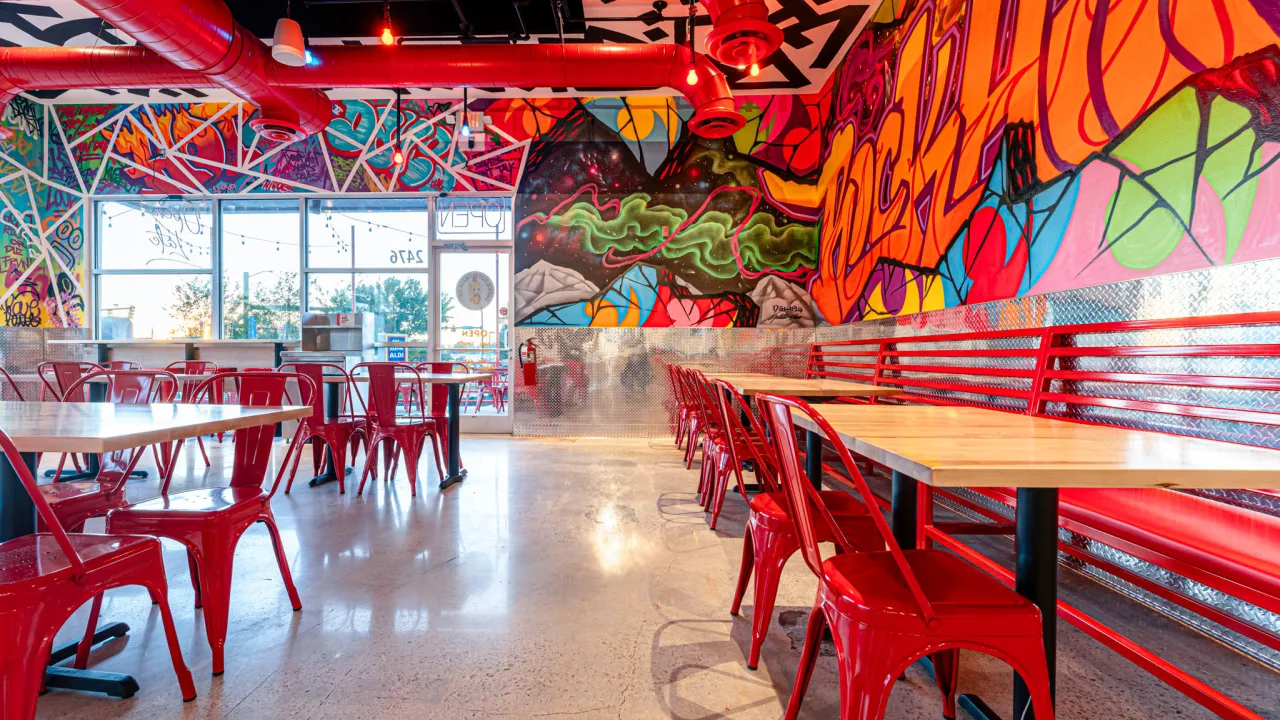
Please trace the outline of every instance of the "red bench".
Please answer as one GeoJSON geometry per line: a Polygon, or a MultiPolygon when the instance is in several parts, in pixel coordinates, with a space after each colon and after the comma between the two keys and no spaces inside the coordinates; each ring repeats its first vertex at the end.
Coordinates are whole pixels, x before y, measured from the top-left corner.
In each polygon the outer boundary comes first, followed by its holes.
{"type": "MultiPolygon", "coordinates": [[[[810,353],[808,375],[898,386],[905,394],[878,402],[974,405],[1079,422],[1133,427],[1269,447],[1280,446],[1280,312],[1237,315],[814,343],[810,353]]],[[[1280,517],[1261,511],[1274,493],[1250,491],[1230,501],[1212,494],[1154,490],[1063,490],[1060,494],[1060,525],[1074,533],[1270,611],[1280,614],[1280,517]]],[[[920,487],[919,540],[943,545],[1011,582],[1012,574],[957,539],[955,535],[1013,533],[1007,513],[1016,500],[1014,490],[990,489],[953,493],[920,487]],[[933,521],[934,496],[988,523],[945,523],[933,521]]],[[[1257,714],[1062,601],[1059,615],[1222,717],[1260,718],[1257,714]]],[[[1280,636],[1147,578],[1076,545],[1063,542],[1060,550],[1268,647],[1280,650],[1280,636]]]]}

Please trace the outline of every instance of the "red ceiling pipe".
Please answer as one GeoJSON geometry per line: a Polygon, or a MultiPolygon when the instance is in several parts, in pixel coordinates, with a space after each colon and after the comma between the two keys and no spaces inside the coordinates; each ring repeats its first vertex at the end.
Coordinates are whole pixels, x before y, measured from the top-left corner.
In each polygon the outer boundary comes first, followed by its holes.
{"type": "Polygon", "coordinates": [[[605,91],[667,87],[677,90],[690,102],[695,111],[688,123],[692,132],[707,138],[724,138],[742,128],[746,121],[736,109],[726,77],[705,56],[673,44],[654,45],[586,43],[578,44],[344,46],[313,46],[314,65],[295,67],[273,64],[267,74],[273,84],[295,88],[376,87],[471,87],[599,89],[605,91]]]}
{"type": "Polygon", "coordinates": [[[262,41],[237,22],[223,0],[76,0],[82,5],[179,68],[202,73],[215,83],[259,107],[261,111],[251,124],[261,134],[269,139],[286,140],[315,134],[324,130],[332,117],[331,102],[322,92],[276,87],[267,82],[267,71],[276,65],[262,41]]]}
{"type": "Polygon", "coordinates": [[[217,87],[210,79],[200,73],[181,69],[145,48],[132,46],[92,48],[68,47],[16,47],[0,49],[0,110],[15,94],[27,90],[109,88],[113,89],[166,87],[189,88],[217,87]]]}
{"type": "Polygon", "coordinates": [[[712,20],[712,28],[706,39],[707,52],[722,64],[743,68],[762,62],[780,47],[783,39],[783,32],[768,20],[768,10],[763,0],[701,0],[712,20]]]}

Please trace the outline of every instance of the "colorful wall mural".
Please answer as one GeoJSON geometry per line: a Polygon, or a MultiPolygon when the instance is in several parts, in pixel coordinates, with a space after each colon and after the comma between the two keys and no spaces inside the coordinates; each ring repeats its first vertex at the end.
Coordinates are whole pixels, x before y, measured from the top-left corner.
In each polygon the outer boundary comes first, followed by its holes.
{"type": "Polygon", "coordinates": [[[819,268],[807,287],[826,322],[842,323],[1280,256],[1280,232],[1275,221],[1280,201],[1280,49],[1280,11],[1272,0],[1204,0],[1200,2],[1123,2],[1113,0],[908,0],[884,5],[835,73],[820,176],[814,181],[765,172],[762,185],[766,194],[821,217],[819,268]]]}
{"type": "Polygon", "coordinates": [[[818,266],[816,215],[811,208],[793,208],[769,198],[761,184],[762,173],[799,180],[817,177],[827,102],[824,96],[779,96],[737,99],[748,124],[729,140],[709,141],[690,136],[683,127],[689,108],[669,98],[600,98],[541,105],[537,133],[516,202],[516,319],[523,325],[618,327],[813,327],[816,316],[806,289],[818,266]]]}

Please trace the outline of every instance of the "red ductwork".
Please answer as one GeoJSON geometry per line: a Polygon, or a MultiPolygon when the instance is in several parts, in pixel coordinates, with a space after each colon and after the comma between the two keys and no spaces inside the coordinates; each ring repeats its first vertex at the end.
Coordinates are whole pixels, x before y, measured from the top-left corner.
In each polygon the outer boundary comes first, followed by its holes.
{"type": "Polygon", "coordinates": [[[783,32],[768,20],[768,10],[763,0],[701,0],[712,20],[712,29],[706,38],[707,52],[716,60],[726,65],[742,68],[762,62],[780,47],[783,39],[783,32]]]}
{"type": "Polygon", "coordinates": [[[267,79],[267,71],[275,65],[262,41],[237,22],[225,2],[218,0],[77,0],[80,4],[180,69],[195,71],[241,98],[259,106],[260,112],[251,124],[262,136],[274,139],[291,139],[322,132],[331,119],[331,103],[322,92],[272,86],[267,79]]]}
{"type": "Polygon", "coordinates": [[[313,46],[314,64],[300,67],[272,66],[268,75],[274,85],[299,88],[367,87],[440,87],[565,88],[611,91],[668,87],[679,91],[696,111],[688,123],[694,134],[717,139],[733,134],[746,123],[734,104],[726,77],[704,56],[678,45],[600,44],[522,44],[498,45],[313,46]]]}
{"type": "MultiPolygon", "coordinates": [[[[560,44],[501,45],[326,46],[313,48],[316,64],[295,69],[270,61],[265,79],[273,93],[324,95],[313,89],[349,87],[497,87],[525,88],[556,87],[610,91],[671,87],[684,95],[696,111],[688,123],[692,133],[711,138],[727,137],[746,124],[735,105],[725,76],[704,56],[677,45],[560,44]]],[[[210,87],[216,84],[201,72],[182,69],[143,47],[89,48],[41,47],[0,49],[0,103],[23,90],[94,88],[210,87]]]]}
{"type": "Polygon", "coordinates": [[[217,87],[212,81],[200,73],[181,69],[150,51],[140,47],[84,48],[74,47],[14,47],[0,49],[0,111],[12,97],[25,90],[65,89],[178,87],[183,88],[217,87]]]}

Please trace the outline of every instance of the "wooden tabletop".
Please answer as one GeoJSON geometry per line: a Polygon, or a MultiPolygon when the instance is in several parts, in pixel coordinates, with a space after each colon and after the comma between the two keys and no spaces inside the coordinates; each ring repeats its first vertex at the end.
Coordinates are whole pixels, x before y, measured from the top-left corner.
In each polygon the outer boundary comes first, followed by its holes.
{"type": "MultiPolygon", "coordinates": [[[[40,377],[34,373],[25,373],[23,374],[12,374],[11,376],[14,381],[20,383],[36,383],[40,382],[40,377]]],[[[173,373],[176,378],[180,381],[193,380],[202,380],[213,376],[210,374],[195,374],[173,373]]],[[[108,375],[98,375],[87,380],[86,382],[105,383],[109,380],[108,375]]],[[[48,378],[56,387],[57,383],[54,377],[51,373],[48,378]]]]}
{"type": "Polygon", "coordinates": [[[102,453],[221,432],[303,418],[312,415],[312,407],[248,407],[236,405],[205,405],[171,404],[127,405],[104,403],[0,402],[0,427],[11,437],[20,452],[63,452],[102,453]]]}
{"type": "MultiPolygon", "coordinates": [[[[818,408],[846,445],[855,452],[918,480],[939,487],[1179,488],[1280,488],[1280,451],[1138,430],[1084,424],[970,407],[863,405],[835,405],[818,408]]],[[[817,429],[812,420],[795,412],[795,424],[809,430],[817,429]]]]}
{"type": "Polygon", "coordinates": [[[741,393],[750,396],[763,392],[774,394],[810,398],[865,397],[878,397],[898,395],[903,392],[899,388],[825,379],[805,379],[766,375],[723,373],[704,373],[709,379],[722,379],[734,386],[741,393]]]}
{"type": "Polygon", "coordinates": [[[297,340],[248,339],[220,340],[201,338],[129,338],[112,340],[76,339],[53,339],[45,341],[51,345],[85,345],[94,346],[98,345],[115,346],[157,346],[180,345],[215,346],[288,345],[297,345],[301,342],[297,340]]]}

